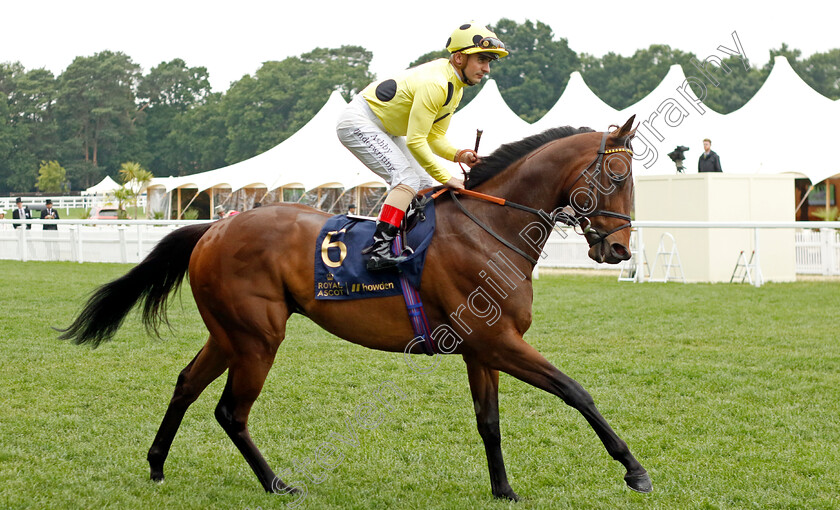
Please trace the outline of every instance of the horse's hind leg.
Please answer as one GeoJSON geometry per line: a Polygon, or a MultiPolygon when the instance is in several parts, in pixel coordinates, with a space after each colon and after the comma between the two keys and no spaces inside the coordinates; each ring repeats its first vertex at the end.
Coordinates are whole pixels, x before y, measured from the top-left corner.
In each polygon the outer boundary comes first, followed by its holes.
{"type": "Polygon", "coordinates": [[[260,393],[273,362],[277,347],[270,347],[256,342],[250,344],[256,348],[240,355],[230,368],[226,385],[215,411],[215,417],[249,464],[266,492],[288,493],[297,492],[294,488],[286,485],[271,469],[251,438],[247,424],[248,417],[253,404],[260,393]]]}
{"type": "Polygon", "coordinates": [[[163,467],[172,443],[182,420],[188,408],[209,384],[226,370],[228,362],[226,356],[220,351],[212,336],[205,345],[179,375],[174,393],[147,457],[150,467],[150,476],[152,480],[160,481],[164,478],[163,467]]]}
{"type": "Polygon", "coordinates": [[[490,477],[492,494],[496,497],[518,501],[518,497],[509,484],[507,477],[501,449],[501,437],[499,423],[498,392],[499,372],[483,365],[475,360],[465,357],[472,396],[476,414],[477,427],[484,444],[487,458],[490,477]]]}
{"type": "Polygon", "coordinates": [[[625,442],[620,439],[597,409],[591,396],[579,383],[561,372],[549,362],[537,351],[520,338],[516,338],[505,346],[494,358],[493,366],[521,380],[558,396],[568,405],[578,410],[585,418],[601,440],[611,456],[626,468],[625,481],[630,488],[639,492],[650,492],[652,488],[651,480],[646,471],[633,455],[625,442]]]}

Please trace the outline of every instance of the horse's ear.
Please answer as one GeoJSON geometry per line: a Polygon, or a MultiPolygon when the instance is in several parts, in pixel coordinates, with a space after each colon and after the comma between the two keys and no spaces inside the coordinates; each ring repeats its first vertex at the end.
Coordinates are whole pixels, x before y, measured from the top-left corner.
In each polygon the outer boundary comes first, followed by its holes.
{"type": "Polygon", "coordinates": [[[615,136],[619,138],[628,137],[632,137],[635,133],[636,130],[632,128],[635,117],[635,113],[627,120],[623,126],[619,128],[615,135],[615,136]]]}

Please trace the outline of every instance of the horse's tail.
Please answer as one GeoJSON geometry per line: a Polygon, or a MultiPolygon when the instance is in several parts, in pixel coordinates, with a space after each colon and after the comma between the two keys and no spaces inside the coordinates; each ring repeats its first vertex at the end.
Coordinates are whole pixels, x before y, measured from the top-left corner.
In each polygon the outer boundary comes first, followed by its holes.
{"type": "Polygon", "coordinates": [[[182,227],[165,236],[144,260],[123,276],[99,287],[91,296],[73,323],[65,329],[61,329],[59,339],[70,340],[77,344],[91,344],[95,348],[102,342],[110,340],[119,328],[127,315],[138,302],[143,302],[143,322],[148,332],[158,335],[159,327],[162,323],[168,324],[166,313],[166,303],[171,292],[178,289],[188,269],[191,255],[199,240],[213,223],[207,223],[182,227]]]}

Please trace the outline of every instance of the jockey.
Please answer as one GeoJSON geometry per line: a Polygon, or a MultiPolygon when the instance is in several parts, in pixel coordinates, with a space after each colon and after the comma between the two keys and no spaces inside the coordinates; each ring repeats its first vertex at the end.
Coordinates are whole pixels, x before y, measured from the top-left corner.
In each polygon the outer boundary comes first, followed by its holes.
{"type": "Polygon", "coordinates": [[[486,27],[472,23],[461,26],[453,32],[446,45],[450,59],[439,59],[402,72],[395,77],[370,84],[350,102],[338,121],[337,134],[342,143],[371,170],[391,185],[378,218],[372,244],[362,252],[371,255],[366,265],[370,271],[392,268],[405,258],[391,254],[391,244],[398,232],[400,224],[411,201],[419,190],[441,184],[457,189],[463,189],[463,180],[453,176],[435,159],[434,155],[472,167],[478,160],[476,153],[469,149],[456,150],[445,136],[449,123],[461,100],[464,86],[476,85],[490,70],[490,61],[509,55],[503,43],[486,27]]]}

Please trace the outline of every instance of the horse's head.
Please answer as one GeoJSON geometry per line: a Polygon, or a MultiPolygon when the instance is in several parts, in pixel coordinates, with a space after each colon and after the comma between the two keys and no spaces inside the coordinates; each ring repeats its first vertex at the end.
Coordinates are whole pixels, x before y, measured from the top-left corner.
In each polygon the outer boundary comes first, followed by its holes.
{"type": "MultiPolygon", "coordinates": [[[[635,116],[631,116],[621,128],[610,132],[593,134],[600,137],[597,155],[575,175],[571,176],[572,184],[567,189],[568,203],[573,209],[589,245],[588,256],[597,262],[615,264],[630,258],[631,254],[629,249],[630,233],[630,214],[633,199],[632,154],[630,143],[636,131],[632,127],[635,116]]],[[[586,158],[592,157],[588,150],[586,158]]]]}
{"type": "MultiPolygon", "coordinates": [[[[588,256],[597,262],[614,264],[630,258],[630,211],[632,206],[633,184],[631,172],[632,154],[629,144],[635,133],[632,116],[622,127],[610,132],[600,133],[588,128],[559,127],[553,128],[510,144],[503,145],[471,169],[465,188],[504,198],[508,206],[517,202],[526,206],[518,208],[531,211],[553,211],[546,218],[573,224],[578,232],[585,235],[590,247],[588,256]],[[574,209],[574,216],[567,214],[566,205],[574,209]]],[[[541,248],[548,234],[536,239],[529,239],[529,244],[541,248]]]]}

